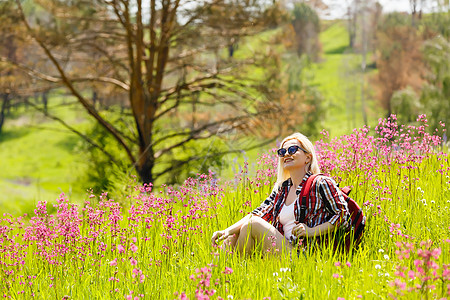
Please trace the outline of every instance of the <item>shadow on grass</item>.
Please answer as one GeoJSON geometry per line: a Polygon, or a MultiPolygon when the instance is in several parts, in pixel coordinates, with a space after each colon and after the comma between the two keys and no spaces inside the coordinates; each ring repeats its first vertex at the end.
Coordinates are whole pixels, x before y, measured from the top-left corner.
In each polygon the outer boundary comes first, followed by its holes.
{"type": "Polygon", "coordinates": [[[21,138],[29,134],[30,132],[30,130],[25,128],[15,128],[12,130],[2,130],[0,134],[0,143],[13,140],[16,139],[21,138]]]}
{"type": "Polygon", "coordinates": [[[55,144],[57,147],[61,148],[70,152],[74,151],[79,141],[79,137],[77,136],[69,136],[67,137],[62,139],[55,144]]]}
{"type": "Polygon", "coordinates": [[[349,47],[345,45],[346,46],[342,46],[331,49],[327,51],[325,51],[325,54],[343,54],[352,49],[349,48],[351,47],[349,47]]]}

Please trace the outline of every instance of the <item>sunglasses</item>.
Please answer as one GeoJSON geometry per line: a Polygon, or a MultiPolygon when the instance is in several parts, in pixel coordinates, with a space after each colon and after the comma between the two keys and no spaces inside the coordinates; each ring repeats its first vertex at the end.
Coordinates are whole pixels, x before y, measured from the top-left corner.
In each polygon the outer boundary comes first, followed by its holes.
{"type": "Polygon", "coordinates": [[[288,149],[282,148],[278,149],[277,152],[278,156],[283,157],[288,153],[290,155],[296,154],[295,153],[299,150],[297,149],[301,149],[303,152],[308,153],[308,151],[301,147],[297,145],[293,145],[287,148],[288,149]]]}

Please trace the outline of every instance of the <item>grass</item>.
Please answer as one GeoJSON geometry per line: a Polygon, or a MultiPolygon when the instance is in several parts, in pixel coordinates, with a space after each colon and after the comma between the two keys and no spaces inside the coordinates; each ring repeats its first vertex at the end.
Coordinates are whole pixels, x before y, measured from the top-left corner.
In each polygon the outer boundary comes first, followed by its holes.
{"type": "MultiPolygon", "coordinates": [[[[373,92],[368,85],[368,78],[373,75],[373,70],[367,70],[364,75],[364,81],[362,81],[362,72],[360,67],[362,59],[360,54],[354,52],[348,47],[349,43],[345,22],[341,21],[334,21],[327,24],[327,29],[321,32],[320,37],[323,54],[320,62],[313,65],[310,73],[311,83],[317,86],[319,90],[325,99],[325,107],[326,115],[323,119],[322,126],[324,129],[328,130],[331,136],[340,136],[349,132],[354,128],[361,128],[364,124],[362,113],[361,94],[361,86],[364,86],[366,105],[366,109],[368,125],[374,125],[378,122],[378,118],[384,114],[377,105],[373,96],[373,92]]],[[[371,53],[367,54],[367,64],[369,64],[372,57],[371,53]]]]}
{"type": "MultiPolygon", "coordinates": [[[[40,200],[54,200],[62,192],[71,195],[79,196],[84,194],[81,186],[77,185],[78,176],[83,170],[82,154],[77,154],[76,150],[80,138],[62,127],[59,124],[44,117],[38,112],[31,108],[25,111],[25,107],[21,107],[14,111],[5,124],[0,140],[0,155],[2,163],[2,170],[0,174],[0,189],[5,192],[0,193],[0,210],[15,214],[25,212],[29,213],[31,208],[40,200]]],[[[49,110],[56,114],[67,122],[79,127],[84,125],[79,112],[77,112],[76,105],[63,105],[61,98],[55,97],[50,103],[49,110]]]]}
{"type": "MultiPolygon", "coordinates": [[[[39,204],[37,216],[30,223],[5,217],[0,222],[3,231],[0,256],[2,267],[0,286],[4,297],[16,299],[83,298],[174,299],[287,299],[388,299],[436,299],[449,296],[450,235],[449,230],[450,199],[449,164],[447,154],[431,150],[422,159],[390,160],[380,152],[372,152],[354,163],[323,168],[337,178],[344,178],[341,184],[354,186],[353,197],[364,207],[367,223],[364,240],[359,250],[350,254],[336,253],[327,248],[320,251],[302,253],[299,257],[279,257],[258,252],[253,256],[245,258],[211,246],[209,240],[213,232],[231,225],[260,203],[269,194],[275,177],[274,159],[271,154],[263,154],[257,164],[257,174],[250,175],[245,164],[233,182],[215,184],[215,179],[208,176],[188,180],[178,189],[168,188],[164,191],[153,193],[146,187],[128,188],[126,197],[111,201],[106,195],[98,196],[91,195],[85,204],[77,206],[62,197],[57,203],[39,204]],[[370,172],[364,170],[369,156],[377,160],[370,172]],[[56,205],[56,213],[47,214],[52,205],[56,205]],[[210,294],[201,298],[200,294],[210,294]]],[[[326,142],[323,149],[340,149],[337,153],[330,150],[323,151],[339,155],[343,159],[351,159],[352,155],[344,157],[349,151],[335,146],[343,140],[351,141],[352,136],[326,142]]],[[[361,146],[361,151],[378,148],[373,145],[361,146]]]]}

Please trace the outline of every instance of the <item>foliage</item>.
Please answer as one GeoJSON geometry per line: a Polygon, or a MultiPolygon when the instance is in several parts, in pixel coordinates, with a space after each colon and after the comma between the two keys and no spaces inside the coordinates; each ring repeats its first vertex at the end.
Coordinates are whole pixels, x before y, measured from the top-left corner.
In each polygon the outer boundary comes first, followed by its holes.
{"type": "Polygon", "coordinates": [[[321,49],[319,39],[320,25],[320,21],[317,13],[308,4],[304,3],[295,3],[294,8],[292,12],[292,19],[291,23],[295,33],[295,46],[297,54],[300,56],[304,54],[308,56],[312,61],[318,61],[321,49]]]}
{"type": "Polygon", "coordinates": [[[378,72],[373,81],[378,92],[378,98],[382,107],[386,110],[389,116],[393,111],[391,100],[395,91],[401,90],[409,86],[415,90],[419,90],[423,83],[423,75],[425,71],[425,67],[421,51],[421,46],[425,38],[416,28],[409,26],[409,19],[405,15],[398,13],[392,13],[385,16],[384,20],[380,23],[377,34],[377,39],[376,64],[378,72]]]}
{"type": "Polygon", "coordinates": [[[394,92],[391,98],[391,104],[393,113],[397,115],[398,120],[403,124],[407,124],[415,121],[414,116],[417,116],[419,112],[423,110],[422,106],[416,93],[411,87],[407,87],[406,89],[400,90],[394,92]]]}
{"type": "Polygon", "coordinates": [[[450,240],[448,224],[450,187],[449,175],[450,169],[448,153],[441,151],[441,137],[425,133],[426,119],[421,115],[418,120],[422,125],[409,128],[397,123],[395,117],[381,120],[372,137],[368,128],[356,129],[353,134],[330,140],[326,134],[316,145],[321,161],[321,168],[343,184],[353,186],[352,196],[363,206],[367,221],[366,233],[361,249],[351,254],[335,253],[329,249],[289,256],[275,257],[271,254],[256,253],[255,257],[243,258],[224,249],[211,247],[209,239],[214,230],[223,228],[240,219],[270,193],[276,172],[276,159],[273,153],[263,154],[257,162],[257,174],[249,175],[247,164],[231,183],[221,182],[209,174],[189,179],[179,188],[168,187],[162,192],[153,191],[151,186],[130,184],[125,200],[120,203],[112,199],[105,193],[99,196],[88,194],[81,208],[71,202],[62,194],[54,205],[57,212],[49,214],[50,203],[38,202],[34,215],[29,218],[4,216],[0,221],[1,276],[2,296],[8,298],[82,298],[89,297],[109,299],[124,297],[128,299],[204,299],[251,298],[256,299],[327,298],[385,298],[410,299],[441,298],[450,296],[450,240]]]}
{"type": "Polygon", "coordinates": [[[428,83],[423,88],[421,93],[420,100],[424,108],[424,112],[426,112],[430,119],[430,125],[433,130],[439,127],[439,120],[450,120],[450,105],[449,101],[450,97],[450,42],[441,36],[437,36],[429,40],[424,44],[423,51],[429,70],[427,74],[428,83]]]}

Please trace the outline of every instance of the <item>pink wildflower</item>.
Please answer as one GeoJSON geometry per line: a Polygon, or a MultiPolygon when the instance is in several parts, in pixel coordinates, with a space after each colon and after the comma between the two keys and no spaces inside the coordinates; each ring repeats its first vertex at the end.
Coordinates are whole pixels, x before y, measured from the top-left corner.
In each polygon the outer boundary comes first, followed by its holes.
{"type": "Polygon", "coordinates": [[[180,296],[180,300],[188,300],[188,297],[187,296],[183,291],[180,296]]]}

